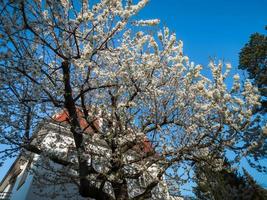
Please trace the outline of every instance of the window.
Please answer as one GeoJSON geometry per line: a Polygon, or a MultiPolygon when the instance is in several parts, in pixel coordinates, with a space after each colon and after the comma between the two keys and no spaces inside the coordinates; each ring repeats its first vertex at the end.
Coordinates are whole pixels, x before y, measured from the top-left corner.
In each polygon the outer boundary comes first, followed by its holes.
{"type": "Polygon", "coordinates": [[[29,168],[32,162],[32,158],[28,161],[27,165],[26,165],[21,177],[18,184],[17,189],[18,191],[20,188],[25,182],[29,172],[29,168]]]}
{"type": "Polygon", "coordinates": [[[0,199],[6,200],[11,198],[12,191],[15,183],[16,181],[16,177],[14,177],[10,179],[9,183],[5,188],[3,192],[0,192],[0,199]]]}

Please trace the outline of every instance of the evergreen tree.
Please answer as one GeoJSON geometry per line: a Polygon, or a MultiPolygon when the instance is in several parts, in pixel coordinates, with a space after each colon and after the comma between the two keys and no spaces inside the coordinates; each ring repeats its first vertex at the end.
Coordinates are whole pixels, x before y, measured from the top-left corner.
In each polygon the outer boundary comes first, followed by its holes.
{"type": "Polygon", "coordinates": [[[243,195],[244,190],[242,190],[245,186],[245,181],[238,175],[236,170],[232,169],[229,163],[225,159],[222,169],[217,169],[212,165],[207,165],[205,164],[197,166],[195,171],[196,175],[196,180],[197,186],[194,188],[194,192],[197,198],[201,200],[228,200],[241,199],[240,195],[243,195]]]}
{"type": "MultiPolygon", "coordinates": [[[[240,69],[244,69],[248,72],[249,76],[249,78],[254,79],[256,85],[257,85],[262,96],[262,103],[261,110],[266,113],[267,107],[267,75],[266,77],[267,71],[267,36],[263,34],[257,33],[255,33],[250,36],[250,40],[248,42],[241,50],[239,57],[239,67],[240,69]]],[[[266,28],[267,30],[267,25],[266,28]]]]}
{"type": "MultiPolygon", "coordinates": [[[[266,119],[264,116],[267,110],[267,60],[267,35],[258,33],[255,33],[251,35],[249,40],[241,50],[239,56],[239,68],[247,71],[250,79],[254,80],[254,84],[258,87],[261,97],[261,105],[258,110],[254,108],[254,119],[248,127],[248,130],[244,132],[244,136],[245,140],[244,146],[250,146],[248,153],[249,156],[248,161],[252,168],[256,168],[260,172],[267,172],[267,168],[259,165],[258,160],[266,158],[267,152],[267,137],[266,130],[264,133],[264,127],[266,123],[266,119]]],[[[265,28],[267,31],[267,26],[265,28]]]]}
{"type": "Polygon", "coordinates": [[[204,200],[263,200],[267,198],[266,193],[267,191],[256,183],[256,182],[249,174],[245,169],[244,172],[244,177],[238,174],[237,170],[232,168],[229,162],[225,159],[222,169],[217,169],[213,167],[215,166],[209,165],[198,165],[195,170],[196,176],[196,182],[197,186],[193,190],[195,194],[197,199],[204,200]]]}
{"type": "Polygon", "coordinates": [[[244,178],[246,182],[247,188],[250,192],[251,195],[252,193],[252,198],[250,199],[257,200],[263,200],[267,199],[267,190],[260,186],[253,178],[248,172],[247,170],[243,168],[244,176],[244,178]]]}

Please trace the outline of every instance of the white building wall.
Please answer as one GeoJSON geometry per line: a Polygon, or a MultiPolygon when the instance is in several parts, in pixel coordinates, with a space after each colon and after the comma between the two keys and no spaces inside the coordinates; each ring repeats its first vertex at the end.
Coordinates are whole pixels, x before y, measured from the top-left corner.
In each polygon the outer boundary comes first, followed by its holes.
{"type": "Polygon", "coordinates": [[[46,200],[50,199],[57,200],[83,200],[87,199],[88,200],[90,198],[82,198],[79,194],[78,187],[69,179],[65,177],[58,177],[55,174],[56,171],[61,169],[62,169],[62,166],[51,161],[49,162],[49,166],[53,168],[55,171],[51,171],[49,168],[45,168],[47,167],[46,162],[42,156],[38,156],[38,159],[35,160],[32,171],[32,176],[33,176],[31,185],[30,186],[27,195],[26,200],[46,200]],[[62,182],[58,179],[62,178],[62,182]],[[50,181],[46,181],[47,179],[52,180],[50,181]]]}
{"type": "MultiPolygon", "coordinates": [[[[33,164],[31,166],[33,173],[29,174],[24,184],[17,191],[17,186],[23,172],[18,177],[12,192],[13,192],[11,200],[49,200],[47,199],[62,200],[68,199],[75,200],[84,200],[90,198],[82,198],[79,194],[78,187],[70,177],[75,174],[71,174],[71,170],[65,169],[63,166],[47,160],[44,156],[39,156],[35,155],[33,164]],[[63,169],[65,176],[56,175],[63,169]],[[66,172],[70,174],[66,176],[66,172]]],[[[67,147],[73,145],[74,141],[68,134],[62,134],[54,130],[50,130],[46,127],[38,131],[42,137],[37,137],[32,143],[47,153],[56,155],[64,159],[70,159],[69,150],[67,147]]],[[[96,141],[94,141],[88,145],[88,151],[99,154],[99,156],[95,156],[94,159],[88,154],[88,164],[92,162],[95,169],[102,172],[107,170],[108,162],[110,154],[110,150],[106,147],[101,145],[96,141]]],[[[148,176],[140,177],[138,180],[132,179],[127,180],[129,191],[129,195],[133,197],[143,192],[142,185],[145,189],[146,184],[151,181],[156,177],[158,169],[154,163],[146,172],[148,176]],[[145,179],[145,183],[141,180],[141,179],[145,179]]],[[[167,200],[169,197],[167,186],[162,181],[159,186],[153,189],[153,199],[167,200]]],[[[125,159],[129,160],[134,159],[135,156],[131,153],[125,156],[125,159]]],[[[110,183],[106,183],[107,189],[109,188],[110,183]]],[[[126,170],[131,170],[129,165],[126,170]]],[[[74,161],[77,156],[74,155],[74,161]]]]}

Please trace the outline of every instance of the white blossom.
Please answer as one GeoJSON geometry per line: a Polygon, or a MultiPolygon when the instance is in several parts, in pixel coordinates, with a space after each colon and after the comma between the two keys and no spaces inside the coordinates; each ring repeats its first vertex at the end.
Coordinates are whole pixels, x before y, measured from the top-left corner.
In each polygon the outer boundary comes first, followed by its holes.
{"type": "Polygon", "coordinates": [[[133,22],[134,25],[139,26],[152,26],[157,25],[161,22],[160,21],[159,19],[155,19],[151,20],[140,20],[133,22]]]}
{"type": "Polygon", "coordinates": [[[240,78],[238,74],[235,74],[233,77],[235,81],[239,81],[240,78]]]}
{"type": "MultiPolygon", "coordinates": [[[[1,87],[8,91],[1,90],[0,101],[2,102],[0,115],[2,136],[0,139],[6,140],[5,136],[9,136],[13,140],[21,144],[19,140],[24,133],[25,119],[25,107],[34,105],[32,112],[32,131],[40,121],[47,118],[54,119],[53,113],[59,109],[65,110],[71,100],[81,118],[91,123],[93,116],[97,117],[100,126],[99,133],[90,135],[82,130],[75,129],[74,138],[78,130],[85,138],[81,145],[86,145],[90,141],[102,138],[106,146],[113,145],[114,151],[111,159],[123,157],[120,151],[135,152],[139,145],[144,143],[143,139],[150,140],[151,145],[158,156],[144,158],[141,163],[142,169],[146,169],[146,161],[160,157],[160,166],[168,166],[174,170],[179,171],[179,166],[185,165],[189,169],[193,156],[210,159],[209,149],[219,149],[224,151],[233,150],[245,141],[244,133],[250,125],[254,107],[259,105],[260,96],[258,91],[248,79],[242,86],[239,75],[235,75],[228,79],[231,69],[231,64],[212,60],[207,67],[194,62],[183,52],[183,42],[177,39],[176,33],[172,33],[168,27],[159,28],[157,32],[151,32],[145,28],[133,26],[155,25],[159,23],[158,19],[145,20],[139,19],[134,15],[147,4],[149,0],[142,0],[135,3],[129,0],[128,4],[118,0],[102,0],[89,6],[87,1],[81,1],[80,6],[71,7],[71,0],[53,1],[57,5],[64,5],[65,9],[55,8],[54,4],[49,7],[32,7],[28,6],[26,14],[29,28],[21,25],[23,14],[17,17],[1,15],[1,40],[6,42],[0,53],[2,63],[0,67],[1,87]],[[20,55],[24,48],[19,51],[14,48],[26,45],[27,53],[20,55]],[[10,42],[8,35],[13,37],[12,33],[21,39],[10,42]],[[137,145],[121,145],[136,139],[137,145]],[[88,116],[87,108],[92,114],[88,116]],[[70,91],[66,91],[68,87],[72,87],[70,91]],[[9,20],[14,18],[14,24],[9,20]],[[210,69],[211,75],[207,73],[210,69]],[[230,84],[234,86],[229,89],[230,84]]],[[[105,174],[108,180],[121,181],[118,174],[105,174]]],[[[222,167],[222,160],[214,160],[216,169],[222,167]]],[[[88,159],[86,152],[78,152],[81,158],[88,159]]],[[[121,166],[128,166],[127,159],[122,159],[121,166]]],[[[266,125],[261,132],[266,137],[266,125]]],[[[233,152],[240,156],[243,152],[237,150],[233,152]]],[[[11,7],[2,11],[6,13],[11,7]]],[[[254,148],[258,145],[253,142],[254,148]]],[[[68,121],[72,122],[73,118],[68,121]]]]}

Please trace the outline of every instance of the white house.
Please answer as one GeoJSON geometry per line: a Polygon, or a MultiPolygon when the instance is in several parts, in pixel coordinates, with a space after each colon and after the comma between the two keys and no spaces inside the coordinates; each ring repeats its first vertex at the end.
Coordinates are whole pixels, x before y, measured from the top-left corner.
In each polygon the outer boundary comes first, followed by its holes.
{"type": "MultiPolygon", "coordinates": [[[[69,199],[76,200],[91,199],[89,198],[82,198],[79,194],[76,182],[77,176],[77,172],[73,168],[59,164],[47,159],[47,154],[56,156],[64,160],[72,161],[74,164],[76,159],[73,139],[69,127],[58,122],[52,121],[47,121],[40,124],[32,138],[31,144],[39,149],[41,149],[43,153],[40,155],[27,152],[23,152],[15,161],[0,184],[0,199],[21,200],[41,200],[54,199],[58,200],[69,199]]],[[[105,171],[108,165],[110,150],[104,141],[98,138],[93,137],[90,144],[87,145],[92,155],[88,155],[88,163],[93,162],[94,168],[100,171],[105,171]]],[[[156,165],[152,165],[148,170],[144,172],[143,176],[136,180],[127,180],[128,190],[129,197],[134,197],[142,192],[142,185],[145,186],[148,182],[152,180],[158,169],[156,165]]],[[[163,180],[158,186],[153,189],[153,199],[160,199],[164,200],[175,199],[183,199],[178,197],[170,197],[166,183],[163,180]]],[[[107,182],[103,189],[112,195],[111,185],[107,182]]],[[[126,154],[127,159],[136,157],[133,152],[127,155],[126,154]]],[[[130,167],[126,170],[131,170],[131,165],[130,167]]],[[[94,181],[94,177],[92,177],[92,181],[94,181]]],[[[96,185],[100,183],[95,182],[96,185]]]]}

